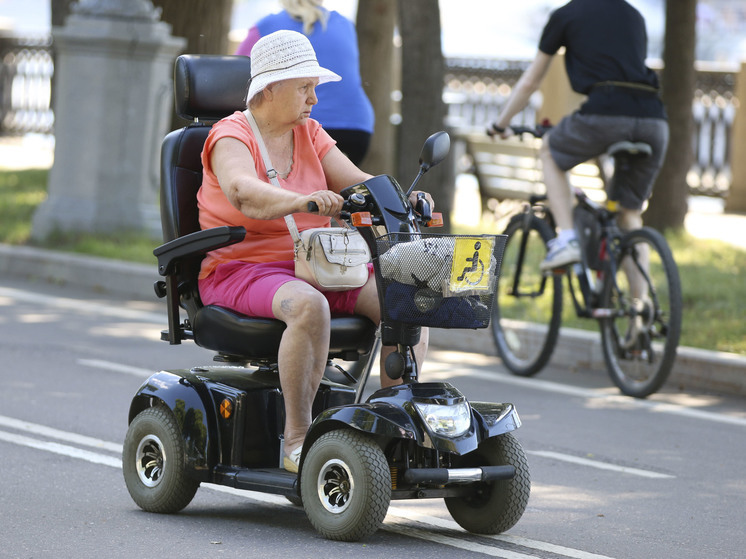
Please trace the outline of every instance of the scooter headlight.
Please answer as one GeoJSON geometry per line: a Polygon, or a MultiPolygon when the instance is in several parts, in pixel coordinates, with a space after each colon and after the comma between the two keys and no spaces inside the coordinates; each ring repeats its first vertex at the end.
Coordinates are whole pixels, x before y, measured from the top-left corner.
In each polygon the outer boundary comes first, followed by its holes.
{"type": "Polygon", "coordinates": [[[462,401],[458,403],[449,405],[414,402],[415,406],[421,416],[430,430],[439,435],[449,437],[457,437],[463,434],[469,429],[471,422],[471,418],[470,407],[466,401],[462,401]]]}

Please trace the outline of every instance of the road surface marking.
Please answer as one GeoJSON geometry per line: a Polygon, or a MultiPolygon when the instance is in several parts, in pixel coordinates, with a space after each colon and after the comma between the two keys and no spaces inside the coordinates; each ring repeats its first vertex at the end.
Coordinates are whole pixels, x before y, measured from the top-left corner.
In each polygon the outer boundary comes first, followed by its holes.
{"type": "Polygon", "coordinates": [[[84,366],[100,369],[104,369],[116,372],[125,373],[144,379],[146,379],[157,371],[148,369],[125,365],[118,363],[95,359],[78,359],[77,363],[84,366]]]}
{"type": "MultiPolygon", "coordinates": [[[[461,538],[438,533],[433,530],[446,529],[463,533],[463,529],[454,521],[422,514],[399,506],[390,506],[382,529],[409,537],[413,537],[472,552],[477,552],[501,559],[538,559],[537,556],[492,546],[461,538]]],[[[19,445],[83,460],[93,463],[121,469],[121,458],[82,449],[61,443],[41,440],[18,434],[0,430],[0,440],[19,445]]],[[[56,429],[0,415],[0,425],[21,431],[90,447],[108,450],[120,454],[123,447],[119,444],[56,429]]],[[[464,533],[464,537],[477,537],[501,542],[544,553],[550,553],[572,559],[613,559],[608,557],[552,544],[509,535],[487,536],[473,536],[464,533]]],[[[225,493],[254,501],[281,506],[292,506],[284,497],[206,483],[201,486],[217,492],[225,493]]]]}
{"type": "Polygon", "coordinates": [[[527,449],[526,454],[534,455],[575,464],[606,470],[648,478],[655,479],[675,479],[676,476],[635,468],[617,465],[609,463],[551,451],[528,451],[527,449]]]}

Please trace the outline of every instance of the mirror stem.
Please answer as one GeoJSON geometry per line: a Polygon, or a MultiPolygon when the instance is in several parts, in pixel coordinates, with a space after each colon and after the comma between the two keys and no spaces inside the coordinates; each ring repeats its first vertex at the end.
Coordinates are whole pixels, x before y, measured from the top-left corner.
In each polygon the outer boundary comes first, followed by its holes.
{"type": "Polygon", "coordinates": [[[426,165],[421,165],[418,173],[407,192],[405,196],[407,199],[417,184],[424,173],[429,169],[424,166],[426,165]]]}

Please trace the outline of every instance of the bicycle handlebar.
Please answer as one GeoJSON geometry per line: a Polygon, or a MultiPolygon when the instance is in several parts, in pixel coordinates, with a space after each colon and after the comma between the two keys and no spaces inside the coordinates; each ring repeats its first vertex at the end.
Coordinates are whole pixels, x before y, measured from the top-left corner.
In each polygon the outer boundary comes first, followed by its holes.
{"type": "Polygon", "coordinates": [[[522,126],[511,126],[510,128],[515,135],[521,135],[527,133],[537,138],[541,138],[548,131],[553,127],[549,124],[539,124],[534,127],[522,126]]]}
{"type": "MultiPolygon", "coordinates": [[[[537,138],[541,138],[546,132],[552,128],[552,124],[546,119],[534,127],[524,126],[511,126],[507,127],[516,135],[519,136],[526,133],[531,135],[537,138]]],[[[494,124],[487,128],[487,135],[493,138],[498,135],[498,131],[502,132],[504,130],[495,128],[494,124]]]]}

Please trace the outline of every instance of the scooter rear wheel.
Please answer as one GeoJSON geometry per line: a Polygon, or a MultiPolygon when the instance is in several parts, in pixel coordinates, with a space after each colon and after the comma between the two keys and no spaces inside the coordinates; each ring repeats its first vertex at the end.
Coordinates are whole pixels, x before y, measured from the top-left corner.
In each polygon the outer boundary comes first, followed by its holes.
{"type": "Polygon", "coordinates": [[[518,522],[526,508],[530,493],[530,474],[525,454],[519,442],[510,432],[482,442],[476,450],[465,455],[458,462],[458,467],[474,467],[512,464],[516,469],[515,478],[508,480],[503,480],[478,484],[476,492],[472,496],[446,498],[445,503],[453,519],[466,530],[473,533],[494,535],[508,530],[518,522]]]}
{"type": "Polygon", "coordinates": [[[370,437],[360,432],[344,429],[329,432],[323,435],[312,445],[303,462],[301,472],[301,497],[308,518],[317,531],[327,539],[343,541],[358,541],[376,532],[386,516],[391,496],[391,480],[389,467],[384,455],[377,443],[370,437]]]}
{"type": "Polygon", "coordinates": [[[145,511],[159,513],[175,513],[181,510],[191,502],[199,486],[199,482],[188,478],[185,472],[185,457],[184,442],[174,416],[169,410],[161,406],[145,409],[136,416],[130,425],[124,441],[122,458],[124,479],[129,492],[136,504],[145,511]]]}

